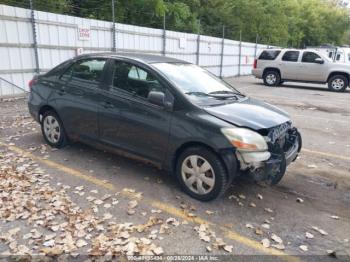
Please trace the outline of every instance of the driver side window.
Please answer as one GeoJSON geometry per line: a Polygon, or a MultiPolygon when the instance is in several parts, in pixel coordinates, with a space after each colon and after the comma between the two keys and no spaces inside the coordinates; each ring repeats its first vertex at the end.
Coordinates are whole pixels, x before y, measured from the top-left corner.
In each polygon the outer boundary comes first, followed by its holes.
{"type": "Polygon", "coordinates": [[[164,92],[164,88],[162,86],[153,74],[141,68],[130,63],[125,62],[121,61],[115,61],[113,67],[112,89],[118,91],[122,90],[123,91],[142,98],[148,98],[149,91],[160,91],[164,92]]]}
{"type": "Polygon", "coordinates": [[[302,62],[305,63],[317,63],[314,61],[318,58],[322,58],[319,55],[313,52],[305,52],[303,53],[302,62]]]}

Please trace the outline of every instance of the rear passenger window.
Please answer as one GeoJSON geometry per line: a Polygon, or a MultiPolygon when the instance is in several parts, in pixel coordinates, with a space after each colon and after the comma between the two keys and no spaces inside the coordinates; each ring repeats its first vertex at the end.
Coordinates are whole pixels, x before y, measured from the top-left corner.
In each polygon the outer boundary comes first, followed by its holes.
{"type": "Polygon", "coordinates": [[[297,62],[299,57],[299,53],[301,52],[298,51],[289,51],[285,52],[285,53],[282,58],[282,61],[293,62],[297,62]]]}
{"type": "Polygon", "coordinates": [[[60,64],[45,74],[45,77],[57,77],[59,76],[71,66],[72,62],[71,59],[60,64]]]}
{"type": "Polygon", "coordinates": [[[266,50],[264,51],[263,51],[259,57],[259,60],[275,60],[278,55],[279,55],[281,51],[279,50],[266,50]]]}
{"type": "Polygon", "coordinates": [[[101,80],[103,69],[107,59],[103,59],[95,58],[93,59],[86,59],[78,61],[69,68],[61,77],[64,81],[64,79],[75,78],[75,80],[84,80],[98,82],[101,80]]]}

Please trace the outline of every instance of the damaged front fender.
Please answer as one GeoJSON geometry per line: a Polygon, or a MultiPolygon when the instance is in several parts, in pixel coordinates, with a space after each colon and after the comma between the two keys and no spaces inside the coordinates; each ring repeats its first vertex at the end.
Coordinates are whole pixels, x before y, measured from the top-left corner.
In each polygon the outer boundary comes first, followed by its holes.
{"type": "Polygon", "coordinates": [[[265,181],[271,184],[277,184],[281,180],[284,175],[286,171],[287,166],[294,161],[297,157],[301,149],[302,145],[302,140],[300,134],[296,128],[291,128],[286,134],[286,135],[280,138],[275,140],[274,143],[270,142],[268,144],[269,148],[268,152],[255,152],[253,159],[244,153],[237,152],[236,154],[238,159],[240,163],[240,169],[248,172],[250,176],[252,176],[255,181],[265,181]],[[259,158],[264,160],[258,162],[259,158]],[[265,158],[269,155],[268,159],[263,159],[265,158]]]}

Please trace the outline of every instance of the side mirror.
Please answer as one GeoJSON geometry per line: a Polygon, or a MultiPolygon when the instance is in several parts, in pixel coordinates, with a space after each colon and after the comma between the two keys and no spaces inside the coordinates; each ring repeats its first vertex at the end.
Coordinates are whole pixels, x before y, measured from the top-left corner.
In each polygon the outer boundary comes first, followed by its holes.
{"type": "Polygon", "coordinates": [[[150,91],[148,95],[148,101],[153,104],[164,107],[165,105],[165,94],[163,92],[155,91],[150,91]]]}
{"type": "Polygon", "coordinates": [[[316,58],[315,61],[315,63],[320,64],[324,64],[324,60],[321,58],[316,58]]]}

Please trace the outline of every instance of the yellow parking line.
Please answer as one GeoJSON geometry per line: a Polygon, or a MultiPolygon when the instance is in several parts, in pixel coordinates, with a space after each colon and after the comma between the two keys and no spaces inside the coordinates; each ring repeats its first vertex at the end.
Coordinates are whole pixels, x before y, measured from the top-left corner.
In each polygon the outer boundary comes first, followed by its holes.
{"type": "MultiPolygon", "coordinates": [[[[192,223],[199,224],[207,224],[220,229],[223,231],[226,237],[236,242],[238,242],[246,246],[257,250],[269,255],[282,256],[281,259],[288,261],[295,262],[300,261],[299,258],[291,256],[284,252],[278,250],[272,249],[264,248],[261,243],[257,241],[244,236],[232,230],[229,230],[225,227],[216,224],[206,220],[199,217],[189,217],[187,213],[180,209],[170,205],[166,203],[161,202],[150,199],[144,199],[145,203],[150,205],[155,208],[159,209],[166,213],[170,214],[187,221],[192,223]]],[[[107,183],[97,178],[84,174],[76,169],[70,168],[50,160],[42,158],[15,146],[11,146],[4,143],[0,142],[0,146],[4,146],[10,150],[17,153],[53,168],[57,169],[66,173],[82,179],[109,190],[114,191],[118,191],[116,187],[112,183],[107,183]]],[[[122,191],[121,194],[128,198],[132,198],[134,196],[128,192],[122,191]]]]}
{"type": "Polygon", "coordinates": [[[317,151],[306,149],[302,149],[302,153],[303,152],[311,154],[319,155],[333,158],[344,160],[350,161],[350,157],[346,156],[344,156],[336,154],[329,153],[317,151]]]}
{"type": "Polygon", "coordinates": [[[189,222],[192,222],[198,224],[205,224],[220,228],[224,233],[226,237],[232,240],[240,243],[246,246],[260,251],[266,254],[276,256],[283,256],[282,259],[289,262],[294,262],[301,261],[296,257],[288,255],[284,252],[274,249],[264,248],[261,243],[257,241],[244,236],[232,230],[228,230],[228,227],[221,226],[206,220],[198,217],[190,218],[184,211],[165,203],[155,201],[151,201],[150,204],[154,207],[162,210],[167,213],[183,219],[189,222]]]}
{"type": "Polygon", "coordinates": [[[10,150],[32,159],[36,161],[44,164],[53,168],[58,169],[64,172],[80,178],[110,190],[115,190],[115,187],[110,183],[106,183],[103,181],[98,179],[91,176],[86,175],[77,170],[72,169],[60,164],[34,155],[18,147],[14,146],[10,146],[0,142],[0,146],[4,146],[8,148],[10,150]]]}

